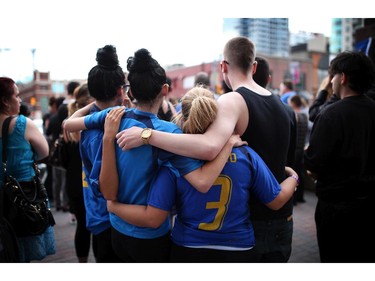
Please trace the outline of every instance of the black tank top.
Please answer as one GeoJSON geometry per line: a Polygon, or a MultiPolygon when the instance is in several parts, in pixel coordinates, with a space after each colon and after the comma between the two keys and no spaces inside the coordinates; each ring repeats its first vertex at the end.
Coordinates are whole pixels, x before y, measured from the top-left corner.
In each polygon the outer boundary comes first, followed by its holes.
{"type": "MultiPolygon", "coordinates": [[[[286,177],[285,168],[288,162],[288,157],[290,149],[290,143],[295,144],[295,141],[291,141],[294,123],[291,113],[287,111],[285,106],[276,95],[264,96],[256,93],[244,87],[241,87],[236,90],[244,99],[247,105],[249,113],[249,123],[247,129],[241,137],[244,140],[258,153],[267,165],[280,184],[286,177]]],[[[293,207],[291,198],[280,210],[274,211],[257,201],[252,196],[250,207],[252,219],[256,220],[285,218],[291,215],[293,207]]],[[[294,156],[294,148],[292,148],[294,156]]]]}

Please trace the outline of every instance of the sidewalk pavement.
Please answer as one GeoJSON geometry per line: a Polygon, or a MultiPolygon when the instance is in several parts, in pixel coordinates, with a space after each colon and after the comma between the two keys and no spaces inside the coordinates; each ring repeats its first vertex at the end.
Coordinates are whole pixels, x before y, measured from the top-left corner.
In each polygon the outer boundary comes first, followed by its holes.
{"type": "MultiPolygon", "coordinates": [[[[317,199],[315,195],[312,191],[308,190],[305,193],[305,203],[300,203],[294,207],[293,218],[294,216],[294,229],[292,245],[292,252],[289,263],[319,263],[319,255],[317,243],[314,217],[314,213],[317,199]]],[[[75,254],[74,243],[74,237],[76,225],[70,223],[70,213],[57,212],[53,208],[53,212],[56,222],[55,228],[56,246],[56,254],[47,257],[43,260],[36,263],[77,263],[78,260],[75,254]]],[[[95,261],[92,250],[90,248],[89,263],[95,263],[95,261]]]]}

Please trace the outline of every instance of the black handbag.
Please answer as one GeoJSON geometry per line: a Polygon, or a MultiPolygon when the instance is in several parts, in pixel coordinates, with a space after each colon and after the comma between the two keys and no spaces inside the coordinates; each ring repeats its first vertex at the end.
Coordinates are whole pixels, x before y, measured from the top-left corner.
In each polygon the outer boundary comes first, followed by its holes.
{"type": "Polygon", "coordinates": [[[12,176],[6,174],[7,150],[9,123],[13,117],[9,117],[4,121],[2,131],[3,153],[2,152],[3,160],[4,183],[3,185],[5,197],[4,199],[5,207],[4,211],[7,218],[13,227],[18,237],[37,235],[44,233],[47,227],[55,225],[55,221],[49,207],[48,197],[46,189],[39,177],[39,170],[37,165],[34,161],[33,167],[35,171],[35,175],[31,181],[23,182],[18,182],[18,180],[12,176]]]}
{"type": "Polygon", "coordinates": [[[64,139],[63,135],[61,135],[56,139],[53,144],[50,148],[50,155],[49,153],[48,163],[52,166],[64,169],[66,169],[66,155],[65,151],[66,147],[66,143],[64,139]]]}

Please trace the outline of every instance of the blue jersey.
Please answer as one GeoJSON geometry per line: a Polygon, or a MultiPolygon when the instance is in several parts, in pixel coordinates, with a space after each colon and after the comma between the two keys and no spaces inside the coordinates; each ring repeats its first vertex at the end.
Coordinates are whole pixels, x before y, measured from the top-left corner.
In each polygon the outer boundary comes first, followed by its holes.
{"type": "MultiPolygon", "coordinates": [[[[144,145],[125,152],[116,144],[116,161],[120,184],[117,196],[117,200],[122,203],[128,204],[147,205],[147,199],[152,181],[156,174],[160,166],[165,165],[175,168],[181,176],[190,173],[203,165],[203,161],[193,159],[177,155],[171,153],[149,145],[144,145]]],[[[123,130],[135,126],[173,133],[182,133],[179,127],[172,123],[161,120],[154,114],[133,109],[127,109],[121,121],[120,130],[123,130]]],[[[151,239],[165,235],[170,229],[169,218],[158,228],[147,228],[139,227],[129,224],[114,214],[110,213],[110,218],[112,226],[118,231],[128,236],[145,239],[151,239]]],[[[103,128],[108,109],[86,117],[85,124],[88,129],[93,128],[103,128]]]]}
{"type": "MultiPolygon", "coordinates": [[[[110,221],[109,213],[107,210],[107,205],[106,200],[100,192],[98,192],[98,186],[102,156],[102,146],[103,130],[88,130],[86,131],[82,131],[80,141],[80,152],[83,165],[83,192],[86,211],[86,228],[95,235],[99,234],[111,226],[110,221]]],[[[101,110],[94,105],[91,109],[91,113],[98,112],[101,110]]]]}
{"type": "Polygon", "coordinates": [[[149,205],[169,212],[176,204],[177,214],[174,227],[172,231],[172,238],[175,244],[188,247],[203,247],[221,249],[248,249],[254,246],[255,242],[254,233],[250,218],[249,203],[250,194],[256,196],[262,203],[268,203],[274,200],[280,192],[281,187],[259,155],[249,147],[245,146],[240,148],[234,148],[221,174],[209,191],[205,194],[199,192],[194,188],[183,178],[177,176],[172,169],[166,167],[161,169],[153,184],[148,201],[149,205]]]}

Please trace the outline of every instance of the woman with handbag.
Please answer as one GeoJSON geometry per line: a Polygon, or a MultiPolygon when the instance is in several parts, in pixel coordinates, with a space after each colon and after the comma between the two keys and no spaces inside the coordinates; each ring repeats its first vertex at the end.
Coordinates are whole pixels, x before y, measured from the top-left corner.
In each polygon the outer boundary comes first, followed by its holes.
{"type": "MultiPolygon", "coordinates": [[[[6,150],[7,158],[6,174],[13,177],[19,182],[25,182],[32,181],[35,175],[35,171],[33,167],[35,161],[43,159],[48,156],[48,144],[45,138],[31,119],[19,114],[21,102],[17,85],[11,78],[4,77],[0,77],[0,132],[3,140],[2,128],[5,120],[10,116],[15,116],[10,121],[7,139],[8,141],[6,150]]],[[[53,226],[48,226],[42,234],[22,236],[18,235],[17,239],[19,243],[20,259],[21,262],[29,262],[33,260],[41,260],[47,256],[55,253],[55,240],[53,226]]],[[[4,185],[4,174],[3,169],[0,169],[0,176],[1,188],[7,188],[4,185]]],[[[3,143],[0,141],[0,156],[3,162],[3,143]]],[[[8,211],[4,209],[4,214],[8,211]]]]}

